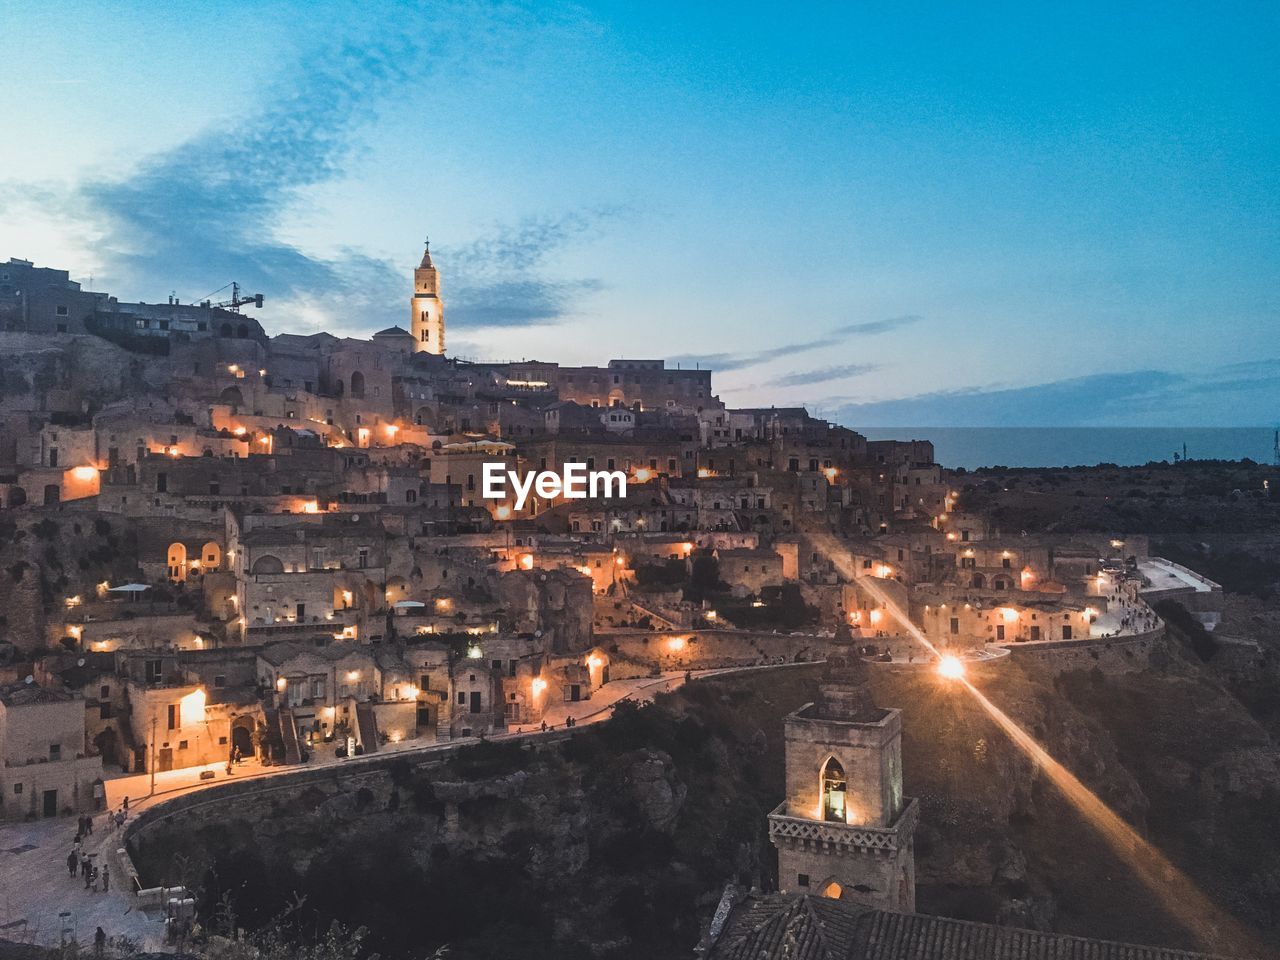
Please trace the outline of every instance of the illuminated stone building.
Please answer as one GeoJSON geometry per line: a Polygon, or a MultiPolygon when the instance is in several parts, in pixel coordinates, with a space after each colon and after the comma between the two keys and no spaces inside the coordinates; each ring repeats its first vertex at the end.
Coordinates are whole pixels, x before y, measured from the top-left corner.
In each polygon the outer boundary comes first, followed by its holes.
{"type": "Polygon", "coordinates": [[[918,813],[916,800],[902,796],[901,711],[875,707],[866,682],[866,665],[856,657],[848,665],[830,660],[816,700],[788,716],[785,721],[786,799],[769,816],[769,837],[778,851],[779,887],[785,893],[813,893],[890,910],[909,912],[915,908],[915,872],[913,835],[918,813]]]}
{"type": "Polygon", "coordinates": [[[425,247],[420,264],[414,272],[414,291],[411,301],[411,328],[415,351],[443,354],[445,349],[445,333],[443,304],[440,298],[440,277],[431,257],[428,243],[425,247]]]}

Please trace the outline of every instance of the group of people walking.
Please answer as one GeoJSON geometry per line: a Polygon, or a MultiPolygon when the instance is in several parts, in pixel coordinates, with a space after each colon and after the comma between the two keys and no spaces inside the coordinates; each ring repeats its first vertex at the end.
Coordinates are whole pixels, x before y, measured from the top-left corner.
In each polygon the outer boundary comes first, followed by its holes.
{"type": "MultiPolygon", "coordinates": [[[[73,841],[73,846],[66,859],[69,877],[74,879],[78,876],[84,880],[84,889],[98,892],[100,883],[102,892],[110,892],[110,871],[109,864],[104,863],[100,869],[93,861],[96,854],[89,853],[85,848],[85,839],[94,833],[94,818],[92,814],[79,816],[77,832],[73,841]]],[[[127,817],[130,802],[126,796],[119,810],[107,814],[107,825],[119,829],[127,817]]]]}

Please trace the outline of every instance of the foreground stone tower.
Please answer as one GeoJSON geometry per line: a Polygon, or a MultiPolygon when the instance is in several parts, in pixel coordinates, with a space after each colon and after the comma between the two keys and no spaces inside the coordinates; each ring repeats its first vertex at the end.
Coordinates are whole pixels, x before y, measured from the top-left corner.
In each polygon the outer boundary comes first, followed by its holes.
{"type": "Polygon", "coordinates": [[[912,912],[915,908],[915,873],[913,835],[918,813],[916,801],[902,796],[901,711],[874,707],[867,684],[866,663],[855,657],[847,662],[829,661],[817,698],[785,719],[786,800],[769,815],[769,838],[778,851],[780,889],[787,893],[811,893],[847,900],[886,910],[912,912]]]}
{"type": "Polygon", "coordinates": [[[415,351],[443,354],[445,347],[445,336],[443,304],[440,298],[440,279],[431,257],[427,243],[420,265],[414,271],[414,292],[411,302],[411,330],[415,343],[415,351]]]}

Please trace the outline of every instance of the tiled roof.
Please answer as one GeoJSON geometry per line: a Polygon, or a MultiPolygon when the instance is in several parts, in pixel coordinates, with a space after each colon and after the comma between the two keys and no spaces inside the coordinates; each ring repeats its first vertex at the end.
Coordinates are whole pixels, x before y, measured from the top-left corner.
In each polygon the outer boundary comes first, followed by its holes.
{"type": "Polygon", "coordinates": [[[707,960],[930,960],[1210,960],[1208,955],[1175,949],[1128,944],[923,915],[891,913],[817,896],[790,897],[776,895],[749,897],[734,908],[724,930],[710,950],[707,960]]]}
{"type": "Polygon", "coordinates": [[[9,707],[40,704],[48,704],[68,701],[73,699],[72,695],[63,691],[42,687],[34,683],[18,683],[0,687],[0,701],[9,707]]]}

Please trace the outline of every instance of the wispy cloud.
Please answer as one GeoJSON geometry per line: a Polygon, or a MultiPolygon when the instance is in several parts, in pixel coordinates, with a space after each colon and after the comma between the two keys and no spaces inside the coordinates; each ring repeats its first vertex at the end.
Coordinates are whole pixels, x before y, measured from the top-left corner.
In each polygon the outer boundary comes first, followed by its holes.
{"type": "Polygon", "coordinates": [[[804,386],[863,375],[881,369],[881,365],[873,363],[854,363],[842,365],[825,367],[791,373],[766,382],[765,387],[787,387],[804,386]]]}
{"type": "Polygon", "coordinates": [[[559,280],[546,276],[544,269],[549,258],[570,244],[585,238],[624,212],[611,207],[572,212],[556,217],[528,218],[514,225],[496,225],[487,237],[448,251],[449,262],[456,265],[456,295],[449,300],[449,324],[465,328],[526,326],[557,323],[571,313],[579,296],[601,288],[597,279],[559,280]]]}
{"type": "MultiPolygon", "coordinates": [[[[261,106],[250,114],[146,158],[124,177],[90,179],[59,195],[39,185],[20,185],[0,193],[0,215],[36,203],[62,219],[83,221],[85,233],[97,237],[98,285],[124,296],[158,296],[173,289],[191,300],[232,279],[268,295],[267,316],[284,308],[296,330],[299,315],[309,316],[335,332],[363,332],[403,321],[408,264],[388,262],[351,248],[320,256],[280,237],[280,228],[306,190],[332,182],[345,173],[361,128],[375,116],[378,103],[435,72],[466,70],[474,63],[508,61],[529,43],[540,14],[518,8],[434,7],[432,17],[411,4],[364,27],[364,34],[376,38],[303,51],[262,94],[261,106]]],[[[550,253],[604,219],[606,212],[594,211],[494,227],[493,235],[458,249],[460,269],[450,275],[450,322],[472,327],[552,322],[568,314],[576,296],[597,286],[594,280],[549,280],[540,273],[550,253]]]]}
{"type": "Polygon", "coordinates": [[[916,323],[922,320],[921,316],[912,314],[876,320],[852,322],[838,327],[818,338],[784,345],[761,351],[738,353],[724,353],[675,356],[673,360],[688,364],[699,364],[720,372],[740,370],[757,366],[779,359],[815,350],[836,347],[853,338],[891,332],[916,323]]]}
{"type": "Polygon", "coordinates": [[[833,417],[848,426],[907,427],[1019,427],[1173,425],[1245,425],[1268,419],[1246,412],[1280,409],[1280,360],[1270,359],[1188,373],[1152,369],[1090,375],[1018,387],[976,387],[966,390],[938,391],[876,402],[843,403],[833,417]]]}

